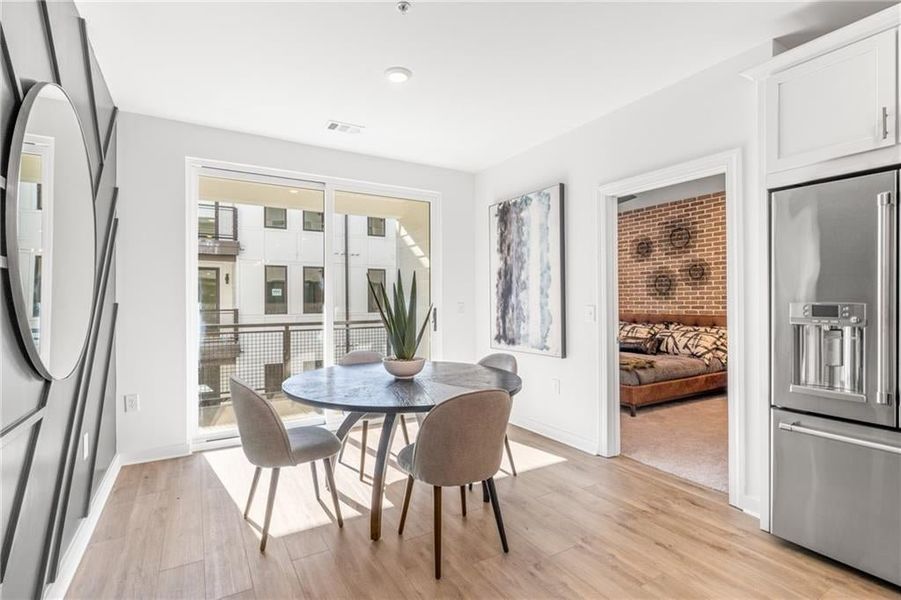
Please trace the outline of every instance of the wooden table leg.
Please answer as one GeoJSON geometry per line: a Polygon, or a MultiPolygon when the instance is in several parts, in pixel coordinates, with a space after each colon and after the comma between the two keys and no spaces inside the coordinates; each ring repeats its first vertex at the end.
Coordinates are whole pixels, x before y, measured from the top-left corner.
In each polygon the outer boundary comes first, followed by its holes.
{"type": "Polygon", "coordinates": [[[336,432],[336,437],[343,442],[352,428],[365,413],[360,412],[351,412],[346,415],[344,420],[336,432]]]}
{"type": "Polygon", "coordinates": [[[383,491],[389,456],[396,423],[396,415],[392,413],[385,415],[378,447],[373,477],[371,508],[371,539],[375,541],[380,539],[381,533],[381,519],[383,491]]]}

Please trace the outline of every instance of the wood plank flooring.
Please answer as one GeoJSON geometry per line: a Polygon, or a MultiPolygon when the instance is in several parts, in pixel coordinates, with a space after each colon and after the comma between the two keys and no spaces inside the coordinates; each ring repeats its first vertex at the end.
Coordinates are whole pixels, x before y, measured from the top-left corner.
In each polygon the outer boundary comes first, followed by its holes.
{"type": "MultiPolygon", "coordinates": [[[[497,480],[511,551],[503,555],[489,504],[483,504],[478,486],[467,494],[468,516],[461,518],[459,491],[444,490],[443,579],[435,582],[432,570],[432,502],[430,486],[416,485],[403,537],[396,534],[404,487],[403,475],[392,467],[389,471],[382,540],[370,543],[368,511],[371,476],[361,483],[354,468],[359,464],[359,430],[355,434],[336,473],[346,527],[340,530],[334,522],[327,493],[315,499],[309,466],[282,470],[267,553],[257,551],[269,474],[263,475],[248,522],[241,517],[253,470],[238,447],[123,468],[69,591],[70,598],[276,599],[283,598],[901,598],[901,590],[761,532],[755,519],[727,506],[725,496],[625,458],[607,459],[592,457],[512,426],[510,434],[519,477],[500,476],[497,480]]],[[[372,469],[379,428],[369,436],[367,469],[372,469]]]]}

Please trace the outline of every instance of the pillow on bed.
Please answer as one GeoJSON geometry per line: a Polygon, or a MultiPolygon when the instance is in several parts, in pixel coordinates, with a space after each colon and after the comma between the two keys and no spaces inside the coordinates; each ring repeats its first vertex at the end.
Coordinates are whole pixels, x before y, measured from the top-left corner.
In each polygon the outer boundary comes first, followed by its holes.
{"type": "Polygon", "coordinates": [[[716,358],[725,366],[727,362],[727,348],[725,338],[715,333],[704,331],[700,331],[696,328],[690,329],[669,329],[658,334],[660,352],[675,355],[686,355],[701,359],[709,366],[712,359],[716,358]]]}
{"type": "Polygon", "coordinates": [[[659,341],[658,337],[655,335],[650,337],[624,337],[619,339],[619,350],[623,352],[629,352],[647,354],[652,355],[657,354],[659,341]]]}
{"type": "Polygon", "coordinates": [[[645,323],[633,323],[620,321],[619,328],[618,339],[620,342],[627,338],[638,338],[649,339],[654,337],[658,333],[663,330],[663,326],[659,324],[645,323]]]}
{"type": "Polygon", "coordinates": [[[727,328],[724,326],[695,326],[672,322],[667,324],[666,329],[673,331],[694,331],[714,334],[726,341],[727,338],[727,328]]]}

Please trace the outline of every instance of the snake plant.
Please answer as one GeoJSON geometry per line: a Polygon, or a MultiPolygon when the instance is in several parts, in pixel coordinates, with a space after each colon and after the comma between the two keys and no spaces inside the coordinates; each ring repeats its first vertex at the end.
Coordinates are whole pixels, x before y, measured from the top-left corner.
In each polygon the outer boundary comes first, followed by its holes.
{"type": "Polygon", "coordinates": [[[405,298],[403,283],[400,270],[398,270],[397,282],[393,286],[393,305],[389,298],[384,285],[380,282],[373,283],[367,276],[368,285],[373,295],[382,321],[387,332],[388,338],[394,353],[394,357],[399,360],[409,360],[413,359],[426,329],[432,309],[431,303],[422,324],[417,330],[416,316],[417,312],[417,290],[416,275],[414,271],[408,302],[405,298]]]}

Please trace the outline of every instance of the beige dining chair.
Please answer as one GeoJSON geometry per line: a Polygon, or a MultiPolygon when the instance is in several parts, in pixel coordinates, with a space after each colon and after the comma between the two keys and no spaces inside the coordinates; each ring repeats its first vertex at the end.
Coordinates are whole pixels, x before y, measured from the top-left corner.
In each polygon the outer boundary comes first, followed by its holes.
{"type": "Polygon", "coordinates": [[[415,444],[408,445],[399,452],[397,458],[398,465],[408,476],[398,532],[402,535],[415,479],[433,486],[434,520],[434,555],[436,580],[441,578],[441,504],[443,487],[459,487],[465,503],[465,484],[480,480],[489,493],[503,551],[509,551],[498,498],[493,478],[500,466],[504,452],[503,442],[512,404],[510,395],[504,390],[489,390],[462,394],[438,404],[423,419],[415,444]]]}
{"type": "Polygon", "coordinates": [[[310,462],[315,490],[318,499],[319,493],[315,461],[321,459],[324,465],[338,526],[343,527],[337,490],[335,485],[331,458],[339,452],[341,445],[337,437],[328,430],[318,427],[299,427],[287,429],[271,403],[238,378],[232,377],[230,381],[231,395],[244,455],[256,467],[243,517],[247,518],[263,467],[272,469],[267,503],[259,551],[264,552],[266,547],[274,502],[281,468],[310,462]]]}
{"type": "MultiPolygon", "coordinates": [[[[356,350],[348,353],[338,360],[338,365],[345,366],[361,364],[381,363],[383,356],[379,353],[374,351],[364,350],[356,350]]],[[[362,425],[359,476],[360,480],[364,479],[365,462],[367,451],[367,442],[369,421],[383,417],[383,414],[375,413],[368,413],[361,417],[362,425]]],[[[410,443],[406,422],[403,415],[398,415],[403,437],[406,444],[410,443]]],[[[339,456],[339,460],[343,459],[344,452],[349,434],[341,442],[341,450],[339,456]]]]}
{"type": "MultiPolygon", "coordinates": [[[[516,359],[513,355],[505,353],[495,353],[484,356],[479,362],[480,365],[510,372],[514,374],[518,374],[518,367],[516,359]]],[[[508,458],[513,476],[517,476],[515,465],[513,460],[511,446],[507,435],[505,433],[504,440],[505,449],[508,458]]]]}

